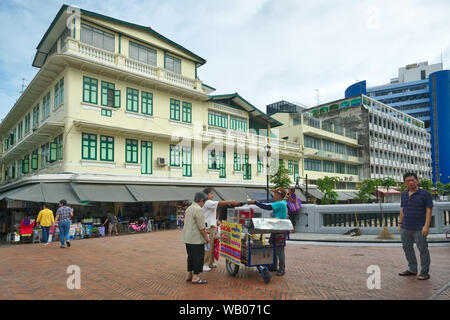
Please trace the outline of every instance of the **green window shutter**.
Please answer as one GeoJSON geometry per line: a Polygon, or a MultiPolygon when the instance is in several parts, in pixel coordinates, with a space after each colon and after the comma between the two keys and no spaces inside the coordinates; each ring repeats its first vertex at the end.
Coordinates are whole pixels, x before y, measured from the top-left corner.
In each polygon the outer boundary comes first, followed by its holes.
{"type": "Polygon", "coordinates": [[[144,174],[152,174],[152,142],[145,141],[141,141],[141,173],[144,174]]]}
{"type": "Polygon", "coordinates": [[[105,81],[101,81],[101,105],[104,106],[115,107],[115,98],[116,92],[114,83],[107,82],[105,81]]]}
{"type": "Polygon", "coordinates": [[[64,78],[62,78],[59,83],[59,102],[60,104],[64,103],[64,78]]]}
{"type": "Polygon", "coordinates": [[[182,158],[183,176],[192,176],[192,156],[191,147],[183,147],[182,150],[182,158]]]}
{"type": "Polygon", "coordinates": [[[153,113],[153,94],[148,92],[142,91],[141,96],[141,112],[144,114],[152,115],[153,113]]]}
{"type": "Polygon", "coordinates": [[[173,120],[179,121],[180,119],[180,101],[175,99],[170,98],[170,119],[173,120]]]}
{"type": "Polygon", "coordinates": [[[82,136],[82,159],[89,160],[97,160],[97,137],[96,135],[83,133],[82,136]]]}
{"type": "Polygon", "coordinates": [[[180,153],[179,146],[177,145],[172,145],[171,143],[170,148],[170,166],[180,166],[180,153]]]}
{"type": "Polygon", "coordinates": [[[52,162],[56,161],[57,159],[57,147],[58,147],[57,143],[53,142],[51,143],[50,144],[50,150],[49,161],[52,162]]]}
{"type": "Polygon", "coordinates": [[[96,79],[91,78],[87,77],[83,77],[83,102],[91,103],[93,104],[97,104],[98,94],[98,80],[96,79]]]}
{"type": "Polygon", "coordinates": [[[100,160],[103,161],[114,161],[114,137],[108,136],[101,136],[100,139],[100,160]]]}
{"type": "Polygon", "coordinates": [[[22,172],[23,174],[27,174],[29,171],[29,156],[26,156],[22,161],[22,172]]]}
{"type": "Polygon", "coordinates": [[[129,163],[138,163],[138,141],[136,140],[130,139],[126,139],[126,162],[129,163]]]}
{"type": "Polygon", "coordinates": [[[114,108],[120,108],[121,106],[121,91],[119,90],[114,90],[114,105],[113,103],[114,108]]]}
{"type": "Polygon", "coordinates": [[[139,91],[136,89],[131,88],[127,88],[127,101],[126,110],[129,111],[135,112],[139,112],[139,91]]]}
{"type": "Polygon", "coordinates": [[[31,166],[32,170],[37,170],[38,168],[38,151],[36,150],[32,153],[32,157],[31,166]]]}
{"type": "Polygon", "coordinates": [[[224,152],[223,151],[219,157],[221,160],[220,159],[219,170],[219,178],[226,178],[226,153],[224,152]]]}
{"type": "Polygon", "coordinates": [[[242,171],[242,155],[237,153],[234,153],[234,171],[242,171]]]}
{"type": "Polygon", "coordinates": [[[191,123],[192,121],[192,104],[187,102],[183,102],[182,105],[182,121],[184,122],[191,123]]]}

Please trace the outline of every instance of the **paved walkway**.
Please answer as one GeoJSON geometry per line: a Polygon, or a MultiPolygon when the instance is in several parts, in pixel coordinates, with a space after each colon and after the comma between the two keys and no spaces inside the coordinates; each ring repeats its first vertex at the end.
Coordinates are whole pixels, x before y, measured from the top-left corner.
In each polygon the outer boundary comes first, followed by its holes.
{"type": "Polygon", "coordinates": [[[273,276],[272,281],[266,285],[255,268],[241,268],[236,278],[226,273],[224,259],[220,258],[218,268],[203,274],[203,278],[210,282],[205,285],[196,285],[185,282],[186,270],[186,253],[180,230],[168,230],[144,234],[126,235],[117,237],[79,240],[73,241],[71,248],[61,249],[56,241],[47,246],[40,244],[7,245],[0,247],[0,299],[68,299],[72,300],[99,299],[210,300],[236,300],[357,299],[439,299],[450,300],[450,246],[431,247],[431,280],[421,282],[414,277],[401,277],[396,274],[405,269],[406,262],[401,247],[374,247],[316,246],[297,241],[289,241],[286,250],[286,275],[282,277],[273,276]],[[68,290],[66,284],[69,276],[66,272],[69,265],[78,265],[81,271],[81,289],[68,290]],[[366,268],[375,264],[381,269],[381,289],[367,289],[369,275],[366,268]]]}

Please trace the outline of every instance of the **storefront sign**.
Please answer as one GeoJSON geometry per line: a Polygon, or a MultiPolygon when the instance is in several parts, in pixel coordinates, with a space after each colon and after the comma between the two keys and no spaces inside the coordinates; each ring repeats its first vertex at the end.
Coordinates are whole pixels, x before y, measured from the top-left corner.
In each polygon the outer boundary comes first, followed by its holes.
{"type": "Polygon", "coordinates": [[[230,261],[238,265],[242,264],[241,263],[241,239],[242,225],[226,221],[224,221],[221,226],[220,245],[221,243],[221,255],[230,261]]]}

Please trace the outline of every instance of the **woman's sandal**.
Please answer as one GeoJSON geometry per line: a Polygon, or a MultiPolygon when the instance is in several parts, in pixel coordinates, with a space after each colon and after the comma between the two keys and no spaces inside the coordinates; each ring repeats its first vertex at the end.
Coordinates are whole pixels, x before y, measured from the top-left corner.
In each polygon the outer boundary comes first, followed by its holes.
{"type": "Polygon", "coordinates": [[[200,279],[196,281],[191,281],[192,284],[205,284],[209,283],[205,280],[200,279]]]}

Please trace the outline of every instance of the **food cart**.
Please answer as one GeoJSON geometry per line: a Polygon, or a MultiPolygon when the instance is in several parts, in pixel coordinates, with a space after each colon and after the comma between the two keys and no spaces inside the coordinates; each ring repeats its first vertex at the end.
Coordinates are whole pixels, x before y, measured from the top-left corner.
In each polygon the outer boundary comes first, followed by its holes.
{"type": "Polygon", "coordinates": [[[270,218],[272,211],[263,210],[256,206],[252,205],[246,205],[246,206],[228,209],[227,216],[227,220],[222,222],[221,228],[220,239],[221,254],[226,260],[226,268],[228,273],[233,276],[237,275],[241,264],[247,267],[256,267],[267,284],[272,279],[268,268],[275,263],[275,251],[276,247],[286,245],[285,241],[290,231],[293,231],[293,225],[289,219],[282,219],[270,218]],[[269,234],[285,234],[284,241],[281,242],[271,241],[265,236],[269,234]]]}

